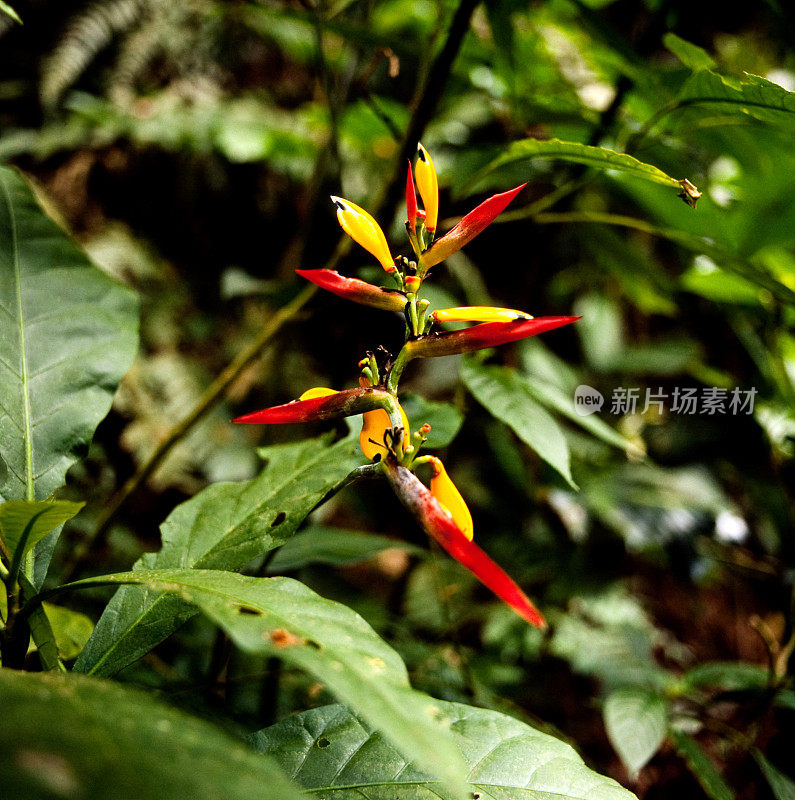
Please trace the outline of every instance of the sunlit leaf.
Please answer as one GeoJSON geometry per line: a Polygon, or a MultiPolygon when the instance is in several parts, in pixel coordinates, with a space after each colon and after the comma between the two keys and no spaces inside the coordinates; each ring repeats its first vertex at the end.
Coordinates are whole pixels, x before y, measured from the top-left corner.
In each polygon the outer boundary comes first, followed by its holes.
{"type": "MultiPolygon", "coordinates": [[[[309,512],[363,460],[356,438],[352,436],[330,446],[324,438],[265,448],[260,453],[267,463],[259,476],[247,482],[214,484],[175,509],[162,525],[163,549],[158,553],[145,555],[135,566],[142,569],[186,567],[238,570],[290,538],[309,512]]],[[[97,624],[93,635],[75,664],[75,670],[103,676],[112,675],[139,658],[168,636],[195,613],[194,609],[177,597],[160,595],[138,587],[122,587],[111,601],[97,624]]]]}
{"type": "Polygon", "coordinates": [[[667,724],[667,709],[665,701],[659,694],[639,688],[627,688],[612,692],[605,700],[603,714],[608,737],[631,776],[635,777],[655,754],[664,740],[667,724]]]}
{"type": "MultiPolygon", "coordinates": [[[[397,797],[404,798],[454,800],[455,796],[393,748],[381,734],[339,705],[321,707],[293,716],[276,725],[258,732],[251,738],[255,747],[272,758],[303,787],[331,800],[392,800],[397,797]]],[[[468,768],[465,774],[470,788],[469,796],[492,800],[547,800],[554,797],[570,800],[631,800],[635,796],[615,782],[588,769],[574,750],[568,745],[504,714],[460,704],[436,701],[439,712],[448,723],[468,768]]]]}

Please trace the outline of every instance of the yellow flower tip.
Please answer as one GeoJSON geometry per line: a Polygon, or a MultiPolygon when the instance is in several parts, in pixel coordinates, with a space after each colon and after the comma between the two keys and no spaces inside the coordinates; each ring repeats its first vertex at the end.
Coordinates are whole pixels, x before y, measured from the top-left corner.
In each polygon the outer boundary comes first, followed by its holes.
{"type": "Polygon", "coordinates": [[[374,256],[389,274],[395,271],[394,260],[390,252],[384,233],[374,218],[365,210],[351,202],[336,196],[330,196],[337,209],[337,218],[342,229],[355,241],[374,256]]]}
{"type": "MultiPolygon", "coordinates": [[[[363,424],[360,436],[360,448],[367,459],[372,460],[378,455],[383,456],[386,452],[386,446],[384,440],[385,432],[392,427],[389,415],[384,409],[376,409],[363,414],[363,424]]],[[[401,406],[400,411],[404,430],[403,441],[408,442],[410,435],[409,423],[401,406]]]]}
{"type": "Polygon", "coordinates": [[[315,387],[306,391],[297,399],[304,400],[312,399],[332,395],[338,392],[335,390],[324,387],[315,387]]]}
{"type": "Polygon", "coordinates": [[[432,312],[431,317],[437,322],[508,322],[532,319],[532,316],[524,312],[512,309],[479,306],[442,309],[432,312]]]}
{"type": "Polygon", "coordinates": [[[437,500],[445,511],[449,514],[466,538],[472,541],[474,533],[472,517],[464,500],[457,488],[449,477],[441,460],[436,457],[430,457],[429,462],[432,469],[432,474],[430,482],[430,492],[437,500]]]}
{"type": "Polygon", "coordinates": [[[425,214],[425,225],[427,230],[432,232],[436,230],[438,219],[438,180],[436,171],[431,157],[421,143],[418,146],[417,156],[418,160],[415,167],[415,178],[423,203],[425,214]]]}
{"type": "Polygon", "coordinates": [[[421,278],[417,276],[407,276],[405,279],[405,286],[407,291],[415,293],[418,291],[422,282],[421,278]]]}

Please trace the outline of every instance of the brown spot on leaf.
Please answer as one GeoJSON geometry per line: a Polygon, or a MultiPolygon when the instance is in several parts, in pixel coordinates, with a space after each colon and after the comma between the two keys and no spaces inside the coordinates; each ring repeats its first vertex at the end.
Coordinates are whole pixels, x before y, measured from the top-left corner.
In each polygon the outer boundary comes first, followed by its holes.
{"type": "Polygon", "coordinates": [[[298,636],[283,628],[274,629],[264,634],[264,638],[270,638],[271,643],[276,647],[283,648],[305,644],[305,639],[298,636]]]}

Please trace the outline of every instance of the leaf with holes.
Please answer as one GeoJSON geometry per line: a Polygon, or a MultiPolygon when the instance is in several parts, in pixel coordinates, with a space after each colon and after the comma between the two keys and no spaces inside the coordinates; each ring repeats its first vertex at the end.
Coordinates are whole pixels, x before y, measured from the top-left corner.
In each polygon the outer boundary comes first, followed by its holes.
{"type": "Polygon", "coordinates": [[[655,754],[665,738],[667,723],[667,708],[665,700],[658,694],[645,689],[633,687],[614,691],[606,699],[603,710],[604,721],[609,739],[633,779],[655,754]]]}
{"type": "MultiPolygon", "coordinates": [[[[255,479],[239,483],[218,483],[210,486],[172,512],[161,527],[163,546],[159,553],[145,555],[134,567],[142,569],[185,568],[190,567],[236,571],[289,539],[310,511],[363,460],[356,437],[351,436],[333,445],[323,438],[269,447],[260,451],[267,465],[255,479]]],[[[177,597],[152,593],[141,587],[123,587],[114,596],[97,624],[94,633],[75,664],[75,670],[109,677],[139,658],[166,638],[195,613],[194,609],[177,597]]]]}
{"type": "MultiPolygon", "coordinates": [[[[95,267],[71,239],[43,212],[26,183],[14,170],[0,166],[0,392],[0,457],[5,464],[4,477],[0,483],[0,500],[43,500],[64,483],[65,473],[87,447],[99,422],[108,412],[116,386],[129,367],[137,347],[137,297],[95,267]]],[[[47,563],[36,568],[36,584],[42,583],[47,563]]]]}
{"type": "MultiPolygon", "coordinates": [[[[256,749],[272,758],[303,787],[326,800],[392,800],[397,797],[421,800],[452,800],[454,795],[394,749],[381,735],[342,706],[330,705],[298,714],[253,735],[252,742],[256,749]]],[[[438,710],[449,725],[455,742],[467,765],[468,797],[478,797],[484,800],[547,800],[554,797],[569,800],[632,800],[635,796],[612,780],[588,769],[572,747],[504,714],[460,704],[437,701],[438,710]]]]}
{"type": "Polygon", "coordinates": [[[29,674],[0,669],[0,694],[3,699],[3,724],[0,728],[0,781],[2,796],[19,800],[42,800],[46,798],[72,798],[82,800],[194,800],[198,798],[232,800],[300,800],[305,796],[270,759],[263,757],[211,724],[174,709],[137,690],[77,675],[29,674]]]}
{"type": "Polygon", "coordinates": [[[356,613],[344,605],[322,598],[300,582],[289,578],[257,578],[224,571],[195,569],[175,569],[121,573],[72,583],[72,587],[119,583],[139,583],[151,593],[167,593],[183,602],[193,604],[224,629],[236,645],[244,651],[277,657],[312,674],[372,725],[382,731],[403,752],[450,786],[459,786],[463,767],[459,755],[444,726],[438,722],[438,709],[433,699],[410,688],[405,667],[397,653],[356,613]]]}

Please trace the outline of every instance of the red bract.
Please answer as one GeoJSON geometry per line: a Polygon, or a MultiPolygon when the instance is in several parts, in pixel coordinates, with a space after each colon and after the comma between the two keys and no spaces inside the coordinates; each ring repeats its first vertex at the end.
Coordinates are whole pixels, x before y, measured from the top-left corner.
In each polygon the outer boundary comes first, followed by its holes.
{"type": "Polygon", "coordinates": [[[408,342],[405,346],[410,358],[425,358],[466,353],[518,340],[542,333],[574,322],[581,317],[575,316],[557,316],[536,318],[506,322],[493,322],[479,324],[464,330],[434,335],[427,335],[408,342]]]}
{"type": "Polygon", "coordinates": [[[403,504],[417,519],[426,533],[433,538],[452,556],[517,613],[530,624],[543,629],[547,625],[542,615],[516,583],[482,550],[466,537],[432,494],[416,476],[390,456],[384,461],[385,472],[396,494],[403,504]]]}
{"type": "Polygon", "coordinates": [[[403,312],[406,304],[406,299],[404,295],[397,291],[381,288],[357,279],[344,276],[333,270],[323,269],[304,270],[298,269],[296,273],[324,289],[344,298],[360,304],[391,311],[403,312]]]}
{"type": "Polygon", "coordinates": [[[406,197],[407,223],[412,234],[414,234],[416,230],[417,209],[418,209],[414,181],[411,164],[409,160],[408,167],[406,189],[406,197]]]}
{"type": "Polygon", "coordinates": [[[235,419],[234,423],[253,423],[266,424],[317,421],[349,416],[381,408],[388,409],[394,405],[394,398],[386,391],[369,387],[345,390],[326,396],[294,401],[248,414],[235,419]]]}
{"type": "Polygon", "coordinates": [[[498,216],[527,184],[523,184],[513,189],[493,196],[486,200],[469,213],[452,229],[446,234],[435,242],[423,255],[424,264],[429,268],[441,262],[460,249],[485,229],[498,216]]]}

